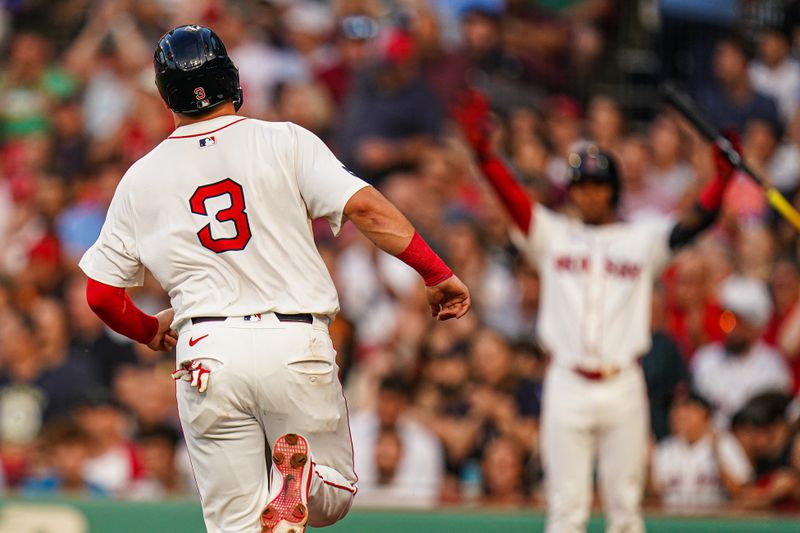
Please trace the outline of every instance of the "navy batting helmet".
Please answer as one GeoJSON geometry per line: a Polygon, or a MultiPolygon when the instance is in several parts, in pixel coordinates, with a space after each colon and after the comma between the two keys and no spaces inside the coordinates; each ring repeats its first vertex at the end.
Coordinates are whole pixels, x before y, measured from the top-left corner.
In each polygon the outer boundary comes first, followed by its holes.
{"type": "Polygon", "coordinates": [[[590,144],[580,151],[571,153],[568,157],[569,171],[569,186],[589,182],[609,185],[612,190],[612,205],[616,206],[619,200],[621,189],[621,183],[616,165],[613,156],[601,150],[595,144],[590,144]]]}
{"type": "Polygon", "coordinates": [[[156,84],[163,99],[172,110],[179,113],[190,114],[202,112],[228,100],[232,101],[237,111],[241,107],[243,100],[242,90],[239,83],[238,70],[228,55],[224,45],[218,36],[209,28],[198,25],[184,25],[171,30],[161,37],[155,51],[154,62],[156,77],[156,84]]]}

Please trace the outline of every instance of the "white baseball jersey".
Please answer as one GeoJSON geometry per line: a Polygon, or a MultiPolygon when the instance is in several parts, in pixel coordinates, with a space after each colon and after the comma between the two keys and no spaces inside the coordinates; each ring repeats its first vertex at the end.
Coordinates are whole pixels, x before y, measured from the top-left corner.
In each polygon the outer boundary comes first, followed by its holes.
{"type": "Polygon", "coordinates": [[[552,354],[556,363],[564,366],[597,369],[627,366],[649,349],[651,340],[651,298],[654,280],[671,258],[668,239],[673,223],[666,219],[628,223],[622,222],[592,227],[536,204],[528,236],[516,232],[514,239],[538,271],[541,278],[541,289],[538,331],[541,342],[552,354]]]}
{"type": "Polygon", "coordinates": [[[791,373],[780,353],[760,340],[746,354],[736,355],[728,355],[721,343],[713,343],[700,347],[693,358],[691,367],[694,385],[699,392],[715,406],[715,420],[718,426],[726,427],[730,418],[753,397],[760,393],[775,390],[789,393],[791,386],[791,373]]]}
{"type": "Polygon", "coordinates": [[[128,170],[117,188],[99,238],[80,260],[80,266],[90,278],[119,288],[143,284],[143,268],[147,268],[170,295],[176,326],[190,316],[239,316],[269,311],[334,315],[339,309],[337,294],[329,274],[314,244],[310,220],[324,216],[337,234],[342,223],[344,206],[354,193],[368,185],[350,173],[315,135],[292,123],[274,123],[228,115],[180,127],[128,170]]]}
{"type": "Polygon", "coordinates": [[[713,448],[714,443],[710,433],[692,445],[680,437],[670,437],[658,445],[653,456],[652,467],[653,481],[661,493],[664,506],[672,510],[685,509],[712,508],[723,505],[727,500],[720,474],[720,468],[739,483],[747,483],[753,477],[753,470],[744,452],[736,439],[728,433],[721,433],[716,444],[716,455],[713,448]]]}

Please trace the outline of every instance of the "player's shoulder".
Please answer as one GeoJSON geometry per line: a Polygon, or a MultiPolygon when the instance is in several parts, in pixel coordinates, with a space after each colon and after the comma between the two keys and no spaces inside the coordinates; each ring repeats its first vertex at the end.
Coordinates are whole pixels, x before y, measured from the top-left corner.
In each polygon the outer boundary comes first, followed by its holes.
{"type": "MultiPolygon", "coordinates": [[[[131,187],[150,176],[154,175],[154,171],[163,170],[165,161],[163,150],[166,141],[162,141],[147,153],[131,164],[123,176],[120,182],[120,186],[131,187]]],[[[160,176],[162,172],[155,172],[155,175],[160,176]]]]}
{"type": "Polygon", "coordinates": [[[296,149],[317,141],[317,136],[309,130],[295,123],[287,121],[280,122],[257,119],[248,119],[248,126],[264,139],[271,144],[275,144],[289,150],[296,149]]]}
{"type": "Polygon", "coordinates": [[[260,119],[250,118],[245,122],[249,127],[260,131],[266,134],[280,136],[293,137],[298,135],[298,133],[311,133],[303,127],[288,121],[271,121],[260,119]]]}

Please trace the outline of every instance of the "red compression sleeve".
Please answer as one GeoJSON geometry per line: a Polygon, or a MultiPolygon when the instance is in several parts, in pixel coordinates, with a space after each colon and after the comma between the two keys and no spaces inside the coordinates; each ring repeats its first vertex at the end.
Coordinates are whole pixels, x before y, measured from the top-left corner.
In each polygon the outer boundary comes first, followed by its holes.
{"type": "MultiPolygon", "coordinates": [[[[715,212],[719,210],[721,206],[726,188],[737,170],[716,142],[712,147],[712,157],[714,164],[715,175],[712,178],[700,192],[698,202],[702,208],[710,212],[715,212]]],[[[732,147],[737,153],[742,154],[742,149],[741,144],[738,137],[735,133],[728,132],[727,136],[732,147]]]]}
{"type": "Polygon", "coordinates": [[[123,288],[114,287],[89,278],[87,283],[86,294],[88,304],[97,316],[110,328],[116,332],[141,343],[146,344],[152,340],[158,331],[158,321],[156,317],[146,314],[137,307],[123,288]]]}
{"type": "Polygon", "coordinates": [[[426,286],[431,286],[436,285],[450,278],[453,274],[452,272],[443,261],[428,245],[416,231],[409,244],[404,251],[397,255],[397,258],[415,269],[423,278],[426,286]]]}
{"type": "Polygon", "coordinates": [[[726,189],[727,181],[715,175],[705,186],[700,192],[698,199],[700,206],[704,209],[710,212],[714,212],[719,210],[722,204],[724,193],[726,189]]]}
{"type": "Polygon", "coordinates": [[[507,210],[518,227],[527,234],[529,232],[532,216],[533,204],[525,192],[502,161],[496,157],[491,157],[481,162],[481,167],[488,180],[505,206],[507,210]]]}

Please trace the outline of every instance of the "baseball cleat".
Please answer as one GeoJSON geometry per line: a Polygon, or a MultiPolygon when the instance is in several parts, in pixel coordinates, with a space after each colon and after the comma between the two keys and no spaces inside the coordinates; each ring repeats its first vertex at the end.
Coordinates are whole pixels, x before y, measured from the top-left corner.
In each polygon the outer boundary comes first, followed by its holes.
{"type": "Polygon", "coordinates": [[[312,462],[308,442],[302,435],[289,433],[278,438],[273,448],[272,458],[273,462],[270,488],[271,498],[261,515],[262,533],[305,533],[308,517],[308,499],[312,470],[312,462]]]}

